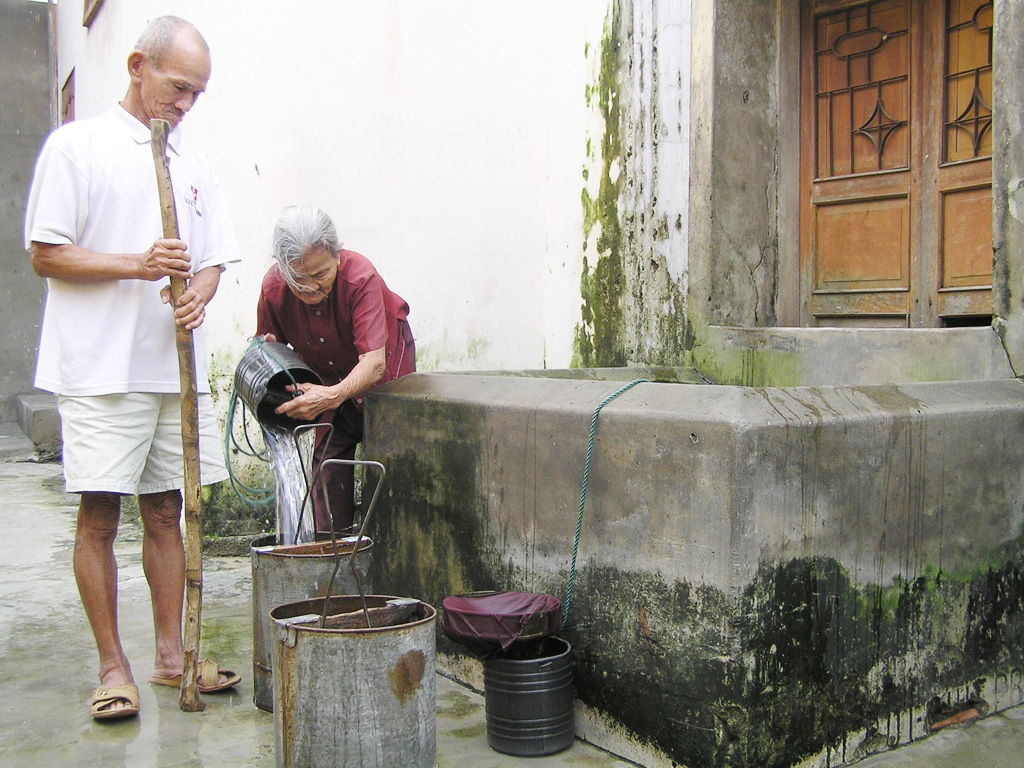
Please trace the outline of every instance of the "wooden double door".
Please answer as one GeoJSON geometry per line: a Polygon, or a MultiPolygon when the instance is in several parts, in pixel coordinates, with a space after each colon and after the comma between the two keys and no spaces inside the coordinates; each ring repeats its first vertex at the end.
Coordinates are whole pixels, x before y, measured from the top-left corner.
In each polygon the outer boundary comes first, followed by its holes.
{"type": "Polygon", "coordinates": [[[803,325],[873,327],[932,327],[989,324],[992,311],[992,3],[979,0],[804,0],[801,11],[801,316],[803,325]]]}

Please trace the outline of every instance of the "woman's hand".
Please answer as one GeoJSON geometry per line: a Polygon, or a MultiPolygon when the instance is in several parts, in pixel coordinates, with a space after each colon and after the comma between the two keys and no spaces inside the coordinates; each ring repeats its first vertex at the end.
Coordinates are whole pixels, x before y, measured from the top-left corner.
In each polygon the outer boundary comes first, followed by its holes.
{"type": "Polygon", "coordinates": [[[287,386],[286,390],[293,393],[300,393],[291,400],[276,408],[275,413],[304,421],[314,421],[323,413],[337,408],[342,402],[335,393],[333,388],[311,383],[301,383],[287,386]]]}

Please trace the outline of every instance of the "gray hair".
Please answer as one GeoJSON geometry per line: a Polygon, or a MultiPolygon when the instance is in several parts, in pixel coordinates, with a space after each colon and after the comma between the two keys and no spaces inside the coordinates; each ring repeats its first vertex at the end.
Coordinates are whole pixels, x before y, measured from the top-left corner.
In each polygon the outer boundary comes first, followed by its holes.
{"type": "Polygon", "coordinates": [[[167,15],[155,19],[149,23],[135,45],[135,49],[146,53],[155,64],[159,64],[162,59],[171,49],[179,33],[184,30],[191,32],[209,54],[209,47],[202,35],[192,23],[178,17],[167,15]]]}
{"type": "Polygon", "coordinates": [[[340,245],[336,229],[329,216],[319,208],[297,206],[286,209],[279,219],[274,229],[272,241],[272,254],[284,279],[292,286],[298,286],[295,266],[308,253],[315,250],[324,249],[337,258],[339,254],[340,245]]]}

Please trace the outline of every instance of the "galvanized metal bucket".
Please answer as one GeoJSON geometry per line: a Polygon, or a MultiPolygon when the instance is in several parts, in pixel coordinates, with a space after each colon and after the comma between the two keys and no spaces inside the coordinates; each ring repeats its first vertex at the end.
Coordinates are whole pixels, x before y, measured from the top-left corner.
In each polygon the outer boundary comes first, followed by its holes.
{"type": "MultiPolygon", "coordinates": [[[[275,632],[269,614],[274,607],[290,602],[325,596],[335,555],[331,541],[277,547],[275,535],[271,534],[253,541],[250,547],[253,599],[253,670],[255,706],[266,711],[273,711],[272,661],[275,632]]],[[[373,542],[367,537],[362,537],[356,566],[365,591],[374,591],[367,574],[371,563],[373,542]]],[[[352,572],[342,568],[331,590],[332,595],[354,595],[359,593],[359,587],[352,572]]],[[[339,555],[351,554],[357,537],[350,536],[338,539],[339,555]]]]}
{"type": "Polygon", "coordinates": [[[290,428],[302,423],[296,419],[276,414],[275,409],[293,397],[285,387],[298,383],[323,383],[319,376],[287,345],[276,342],[257,342],[250,346],[236,368],[234,378],[235,389],[249,408],[253,411],[261,424],[290,428]]]}
{"type": "Polygon", "coordinates": [[[278,768],[436,768],[435,628],[437,613],[430,605],[416,601],[416,611],[406,623],[372,628],[339,629],[319,628],[324,615],[372,611],[400,598],[369,595],[361,597],[334,597],[294,602],[276,607],[270,613],[276,632],[273,669],[276,756],[278,768]]]}

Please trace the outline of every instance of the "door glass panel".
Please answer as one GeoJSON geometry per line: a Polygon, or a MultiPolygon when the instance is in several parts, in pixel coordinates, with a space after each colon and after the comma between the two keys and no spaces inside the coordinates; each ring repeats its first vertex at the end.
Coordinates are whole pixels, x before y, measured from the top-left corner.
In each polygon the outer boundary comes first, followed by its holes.
{"type": "Polygon", "coordinates": [[[944,162],[950,162],[992,156],[992,2],[982,2],[978,0],[949,0],[946,36],[946,116],[944,162]]]}
{"type": "Polygon", "coordinates": [[[880,0],[817,17],[815,25],[815,94],[818,120],[817,179],[905,168],[909,166],[909,20],[908,5],[905,0],[880,0]]]}

